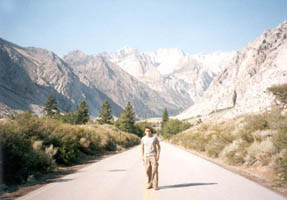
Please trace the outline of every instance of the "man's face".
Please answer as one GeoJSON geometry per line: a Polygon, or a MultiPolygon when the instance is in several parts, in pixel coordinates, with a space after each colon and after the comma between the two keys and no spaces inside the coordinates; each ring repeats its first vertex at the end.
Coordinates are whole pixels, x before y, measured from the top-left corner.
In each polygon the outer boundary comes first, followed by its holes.
{"type": "Polygon", "coordinates": [[[146,128],[145,130],[145,134],[148,136],[151,136],[152,134],[150,129],[146,128]]]}

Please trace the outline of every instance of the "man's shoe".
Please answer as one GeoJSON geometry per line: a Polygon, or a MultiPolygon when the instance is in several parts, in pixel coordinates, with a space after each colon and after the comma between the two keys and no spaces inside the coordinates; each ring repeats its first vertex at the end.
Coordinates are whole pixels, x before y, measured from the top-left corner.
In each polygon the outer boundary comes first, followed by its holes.
{"type": "Polygon", "coordinates": [[[159,190],[159,187],[155,187],[152,189],[156,190],[159,190]]]}
{"type": "Polygon", "coordinates": [[[147,185],[146,188],[147,189],[149,189],[153,187],[151,185],[147,185]]]}

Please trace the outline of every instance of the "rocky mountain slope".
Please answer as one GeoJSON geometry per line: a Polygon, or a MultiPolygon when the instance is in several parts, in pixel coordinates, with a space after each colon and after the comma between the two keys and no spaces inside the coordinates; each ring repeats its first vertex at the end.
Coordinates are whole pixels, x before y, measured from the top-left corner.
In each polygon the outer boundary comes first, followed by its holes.
{"type": "Polygon", "coordinates": [[[37,113],[41,113],[41,108],[49,95],[53,95],[57,101],[62,112],[73,111],[78,106],[81,100],[87,100],[92,117],[97,115],[104,100],[109,100],[115,116],[118,116],[129,100],[134,107],[137,116],[143,118],[161,116],[163,109],[168,108],[170,116],[186,109],[178,118],[190,118],[195,116],[228,111],[224,117],[232,117],[239,114],[262,111],[270,107],[274,101],[274,97],[267,92],[267,88],[276,84],[286,83],[287,71],[286,61],[287,57],[287,25],[285,21],[275,29],[266,31],[258,38],[240,51],[226,53],[222,52],[216,52],[206,55],[197,54],[197,55],[186,54],[179,49],[160,49],[156,51],[143,53],[127,47],[112,53],[103,53],[96,55],[87,55],[78,51],[71,52],[62,59],[50,51],[38,48],[24,48],[1,39],[0,40],[0,92],[1,112],[6,115],[9,110],[31,110],[37,113]]]}
{"type": "Polygon", "coordinates": [[[80,81],[73,71],[71,67],[55,54],[49,51],[43,49],[28,47],[30,48],[24,48],[11,43],[4,40],[0,39],[0,102],[1,102],[14,110],[31,110],[39,114],[41,114],[43,104],[45,103],[49,95],[54,96],[58,104],[61,111],[65,112],[75,110],[79,103],[83,100],[87,101],[91,115],[96,116],[104,100],[108,100],[117,116],[122,110],[122,108],[116,104],[103,93],[95,88],[93,87],[88,87],[80,81]]]}
{"type": "Polygon", "coordinates": [[[187,55],[179,49],[159,49],[155,51],[142,53],[135,49],[126,47],[115,52],[101,54],[101,55],[119,66],[131,75],[158,92],[169,102],[174,103],[182,108],[186,108],[195,102],[197,98],[201,96],[208,87],[213,78],[224,65],[229,62],[232,53],[224,53],[218,52],[207,55],[187,55]]]}
{"type": "Polygon", "coordinates": [[[223,117],[226,118],[230,118],[240,114],[261,112],[270,108],[274,101],[273,95],[267,92],[267,88],[278,84],[282,84],[287,82],[287,22],[285,21],[273,30],[267,30],[258,38],[254,41],[250,43],[244,48],[234,54],[231,61],[221,73],[219,73],[199,102],[188,109],[177,117],[184,118],[188,118],[200,115],[205,115],[212,112],[218,112],[224,110],[229,110],[223,117]]]}
{"type": "Polygon", "coordinates": [[[181,110],[183,110],[190,106],[193,102],[189,95],[186,91],[186,85],[184,81],[179,81],[167,76],[162,75],[157,66],[159,64],[154,62],[149,54],[143,53],[131,48],[126,47],[120,50],[109,54],[104,52],[101,56],[114,63],[141,82],[157,92],[163,98],[168,102],[177,106],[181,110]]]}
{"type": "Polygon", "coordinates": [[[134,107],[136,115],[143,118],[155,116],[160,116],[164,108],[169,109],[171,113],[178,113],[181,108],[172,102],[168,102],[165,98],[161,97],[158,93],[147,86],[123,70],[121,68],[104,57],[100,55],[92,56],[85,55],[84,53],[78,51],[74,51],[65,56],[64,55],[64,60],[72,66],[74,71],[78,76],[82,82],[86,84],[88,87],[92,86],[97,88],[108,96],[124,108],[129,100],[134,107]]]}

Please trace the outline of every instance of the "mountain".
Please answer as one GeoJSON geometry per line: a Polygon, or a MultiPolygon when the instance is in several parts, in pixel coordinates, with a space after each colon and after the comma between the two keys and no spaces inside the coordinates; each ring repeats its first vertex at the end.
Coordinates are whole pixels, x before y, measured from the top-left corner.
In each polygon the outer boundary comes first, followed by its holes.
{"type": "Polygon", "coordinates": [[[190,118],[199,115],[203,116],[212,113],[224,113],[224,117],[231,117],[241,114],[260,112],[270,108],[275,97],[266,90],[276,84],[286,83],[287,71],[286,61],[287,57],[287,24],[286,21],[273,30],[267,30],[258,38],[240,51],[226,52],[216,52],[209,54],[187,54],[179,49],[161,49],[151,52],[143,52],[127,47],[111,53],[102,53],[95,55],[87,55],[79,51],[74,51],[61,58],[49,51],[43,49],[30,47],[24,48],[4,40],[0,38],[0,116],[5,115],[12,110],[31,110],[37,113],[41,113],[41,108],[50,94],[55,97],[62,112],[74,111],[82,100],[87,101],[91,115],[96,117],[104,100],[108,100],[116,117],[120,115],[129,100],[134,107],[137,117],[142,118],[161,116],[163,109],[167,108],[171,116],[185,110],[177,118],[190,118]]]}
{"type": "Polygon", "coordinates": [[[84,100],[88,103],[90,114],[95,117],[99,111],[104,100],[108,100],[110,103],[115,115],[119,115],[122,109],[103,93],[97,89],[92,87],[88,87],[80,81],[78,77],[74,73],[71,67],[60,58],[52,52],[43,49],[30,47],[28,48],[24,48],[4,40],[0,38],[0,102],[1,102],[14,110],[30,110],[41,115],[42,108],[49,95],[53,95],[56,100],[61,111],[65,112],[70,111],[74,111],[82,100],[84,100]]]}
{"type": "Polygon", "coordinates": [[[173,48],[175,49],[159,49],[153,52],[145,53],[148,55],[149,55],[152,61],[155,65],[162,75],[167,75],[172,73],[176,69],[181,67],[181,62],[184,57],[185,57],[185,53],[181,50],[177,48],[173,48]]]}
{"type": "Polygon", "coordinates": [[[109,54],[107,53],[99,54],[106,59],[122,68],[125,71],[147,86],[154,90],[166,101],[177,106],[178,109],[182,111],[183,110],[190,106],[193,102],[186,90],[181,88],[186,88],[184,81],[180,81],[176,80],[174,84],[174,78],[169,77],[161,74],[157,67],[157,63],[153,62],[151,56],[145,53],[142,53],[137,50],[127,47],[126,47],[115,52],[109,54]]]}
{"type": "Polygon", "coordinates": [[[182,110],[178,106],[167,101],[156,92],[143,83],[138,80],[132,76],[115,64],[101,55],[90,56],[83,53],[79,51],[74,51],[65,56],[64,55],[64,60],[72,66],[74,71],[78,76],[83,83],[90,87],[91,86],[96,88],[103,92],[122,107],[126,107],[128,100],[134,106],[135,112],[138,117],[144,118],[156,116],[160,116],[165,108],[169,109],[171,113],[175,114],[182,110]]]}
{"type": "Polygon", "coordinates": [[[217,75],[206,92],[198,102],[198,103],[192,106],[177,117],[182,118],[188,118],[200,115],[206,115],[212,112],[217,112],[225,110],[229,110],[223,117],[229,118],[241,114],[254,113],[261,112],[271,107],[274,103],[274,96],[267,91],[267,88],[279,84],[287,83],[287,22],[285,21],[276,28],[272,30],[266,30],[261,36],[241,50],[233,54],[231,62],[226,66],[224,70],[217,75]]]}
{"type": "Polygon", "coordinates": [[[159,49],[155,51],[142,53],[135,49],[126,47],[115,52],[100,54],[110,61],[116,64],[131,75],[158,92],[159,94],[169,102],[173,103],[184,109],[193,104],[202,95],[218,72],[230,61],[231,53],[216,52],[212,54],[204,55],[187,55],[181,50],[177,48],[171,49],[159,49]]]}

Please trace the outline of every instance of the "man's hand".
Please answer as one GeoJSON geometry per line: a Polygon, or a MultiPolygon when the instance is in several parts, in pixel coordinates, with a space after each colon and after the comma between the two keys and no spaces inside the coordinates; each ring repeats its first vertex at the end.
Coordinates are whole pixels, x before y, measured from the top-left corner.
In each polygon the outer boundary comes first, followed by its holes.
{"type": "Polygon", "coordinates": [[[158,154],[156,157],[157,162],[158,161],[159,161],[160,156],[158,154]]]}

